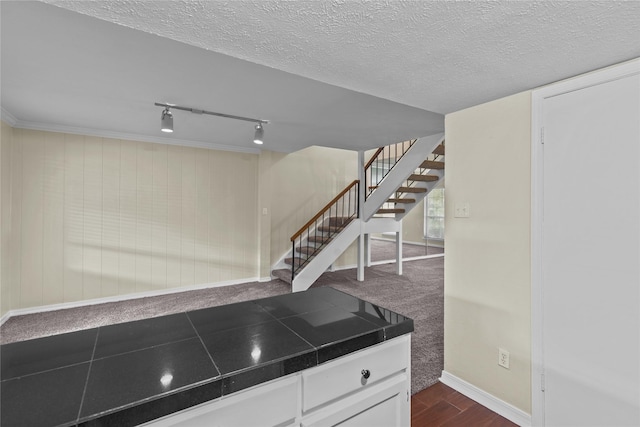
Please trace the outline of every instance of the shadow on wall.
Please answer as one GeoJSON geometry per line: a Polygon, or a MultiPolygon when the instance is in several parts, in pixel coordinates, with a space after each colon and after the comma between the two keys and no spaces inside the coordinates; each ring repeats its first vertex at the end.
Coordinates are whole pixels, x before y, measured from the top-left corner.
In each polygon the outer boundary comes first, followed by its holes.
{"type": "Polygon", "coordinates": [[[528,335],[523,338],[520,330],[523,323],[522,314],[514,311],[508,311],[493,302],[489,288],[483,293],[478,290],[474,293],[477,298],[455,296],[447,291],[447,285],[445,280],[445,371],[466,381],[528,413],[531,413],[531,345],[528,335]],[[500,348],[507,350],[510,354],[510,368],[506,369],[498,365],[498,353],[500,348]]]}

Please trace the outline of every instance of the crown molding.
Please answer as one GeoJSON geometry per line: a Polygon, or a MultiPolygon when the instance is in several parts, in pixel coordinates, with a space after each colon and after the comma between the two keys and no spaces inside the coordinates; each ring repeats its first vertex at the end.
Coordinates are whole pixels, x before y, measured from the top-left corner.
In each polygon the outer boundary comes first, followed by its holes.
{"type": "Polygon", "coordinates": [[[262,150],[255,148],[240,147],[228,145],[189,140],[176,139],[157,136],[150,136],[120,132],[116,132],[97,129],[85,128],[46,123],[32,122],[19,120],[2,108],[2,119],[15,128],[81,135],[101,137],[113,139],[128,140],[189,147],[202,148],[214,150],[256,154],[260,154],[262,150]],[[8,120],[13,119],[13,124],[8,120]],[[5,119],[5,113],[9,116],[5,119]]]}
{"type": "Polygon", "coordinates": [[[1,107],[0,110],[1,115],[0,116],[1,120],[13,127],[15,127],[18,121],[15,116],[14,116],[8,111],[3,107],[1,107]]]}

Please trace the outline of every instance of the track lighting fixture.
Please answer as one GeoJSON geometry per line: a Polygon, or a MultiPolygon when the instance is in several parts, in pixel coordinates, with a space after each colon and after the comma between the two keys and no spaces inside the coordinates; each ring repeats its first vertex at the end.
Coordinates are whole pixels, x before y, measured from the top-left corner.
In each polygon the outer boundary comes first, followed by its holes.
{"type": "Polygon", "coordinates": [[[161,130],[162,132],[171,133],[173,132],[173,116],[171,112],[168,107],[163,110],[161,118],[161,130]]]}
{"type": "Polygon", "coordinates": [[[259,145],[263,144],[264,129],[263,125],[270,122],[267,120],[250,118],[246,117],[225,114],[187,107],[164,103],[155,103],[156,106],[165,107],[162,113],[161,120],[161,130],[164,132],[173,132],[173,116],[170,109],[187,111],[196,114],[204,114],[227,118],[252,122],[256,123],[255,127],[254,142],[259,145]]]}
{"type": "Polygon", "coordinates": [[[253,142],[260,145],[263,144],[263,137],[264,131],[263,127],[261,123],[257,123],[255,127],[255,133],[253,142]]]}

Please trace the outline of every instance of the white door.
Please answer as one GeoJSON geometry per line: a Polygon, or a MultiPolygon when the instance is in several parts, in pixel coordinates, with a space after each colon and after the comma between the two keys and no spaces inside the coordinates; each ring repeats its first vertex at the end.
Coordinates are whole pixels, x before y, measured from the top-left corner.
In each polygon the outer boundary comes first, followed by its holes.
{"type": "Polygon", "coordinates": [[[542,97],[541,108],[543,141],[542,152],[542,201],[541,278],[542,352],[544,425],[552,426],[640,426],[640,74],[634,74],[608,81],[606,71],[600,83],[591,76],[585,79],[587,86],[566,92],[542,97]]]}

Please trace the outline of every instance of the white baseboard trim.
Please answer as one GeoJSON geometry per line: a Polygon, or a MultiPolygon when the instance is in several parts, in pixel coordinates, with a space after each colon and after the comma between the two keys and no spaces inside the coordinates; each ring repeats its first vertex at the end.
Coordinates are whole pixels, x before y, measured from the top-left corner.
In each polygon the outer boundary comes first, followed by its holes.
{"type": "MultiPolygon", "coordinates": [[[[403,239],[403,244],[413,245],[418,246],[426,246],[442,248],[445,246],[439,245],[428,244],[429,241],[432,242],[436,239],[425,239],[421,242],[409,241],[403,239]]],[[[392,234],[394,238],[376,237],[371,235],[370,239],[374,240],[390,242],[395,244],[395,232],[393,233],[382,233],[383,235],[387,234],[391,236],[392,234]]]]}
{"type": "MultiPolygon", "coordinates": [[[[407,257],[403,258],[403,262],[407,261],[411,261],[429,259],[433,258],[444,257],[444,253],[440,253],[442,254],[424,255],[425,256],[407,257]]],[[[351,265],[337,266],[333,266],[333,268],[327,271],[335,271],[351,269],[356,269],[358,264],[349,264],[351,265]]],[[[395,258],[390,260],[374,261],[371,262],[371,266],[381,265],[386,264],[396,263],[395,258]]]]}
{"type": "Polygon", "coordinates": [[[265,282],[271,280],[270,278],[261,278],[256,277],[252,278],[240,279],[206,284],[195,285],[183,287],[143,292],[92,299],[25,308],[10,310],[0,318],[0,326],[12,317],[15,316],[45,312],[101,304],[142,298],[159,296],[190,291],[221,287],[230,286],[254,282],[265,282]]]}
{"type": "Polygon", "coordinates": [[[439,381],[450,387],[507,419],[520,426],[527,427],[531,426],[531,415],[500,399],[473,385],[443,370],[439,381]]]}
{"type": "MultiPolygon", "coordinates": [[[[411,261],[429,259],[433,258],[444,257],[444,253],[439,254],[427,255],[412,257],[405,257],[401,260],[404,262],[407,261],[411,261]]],[[[396,259],[390,259],[392,260],[372,261],[371,264],[372,266],[385,264],[396,263],[396,259]]]]}
{"type": "Polygon", "coordinates": [[[0,317],[0,326],[6,322],[11,316],[12,314],[11,310],[9,311],[0,317]]]}
{"type": "Polygon", "coordinates": [[[349,264],[351,265],[337,266],[332,266],[332,270],[329,271],[338,271],[342,270],[355,269],[357,268],[357,264],[349,264]]]}

